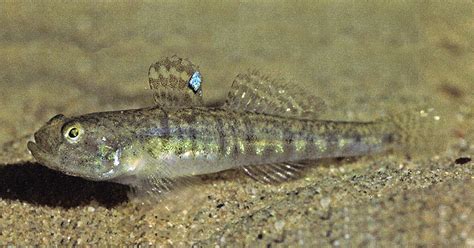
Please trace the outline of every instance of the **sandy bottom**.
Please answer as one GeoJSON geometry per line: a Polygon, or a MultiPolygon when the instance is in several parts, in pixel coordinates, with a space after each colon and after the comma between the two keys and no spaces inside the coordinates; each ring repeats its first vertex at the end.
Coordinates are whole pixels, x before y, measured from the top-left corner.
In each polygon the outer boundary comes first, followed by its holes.
{"type": "Polygon", "coordinates": [[[62,4],[2,3],[0,19],[0,107],[0,245],[13,244],[63,245],[80,244],[160,244],[174,246],[256,246],[311,246],[320,245],[364,246],[409,245],[474,247],[474,163],[459,158],[472,158],[474,153],[474,71],[472,51],[472,3],[459,1],[450,4],[416,3],[370,3],[358,4],[301,2],[297,5],[233,4],[200,3],[183,5],[158,3],[104,4],[62,4]],[[91,112],[147,106],[153,103],[147,84],[147,67],[159,58],[175,54],[189,58],[199,66],[204,78],[204,96],[208,103],[222,102],[236,74],[255,68],[276,78],[284,78],[326,100],[329,108],[324,118],[351,120],[370,120],[387,113],[387,109],[436,108],[445,124],[442,129],[449,137],[435,142],[447,147],[440,152],[427,151],[422,144],[414,158],[392,154],[318,162],[302,179],[280,185],[264,185],[231,171],[202,178],[202,183],[192,186],[157,204],[144,205],[126,200],[127,187],[106,183],[97,183],[66,176],[38,165],[25,148],[33,132],[55,114],[73,115],[91,112]]]}

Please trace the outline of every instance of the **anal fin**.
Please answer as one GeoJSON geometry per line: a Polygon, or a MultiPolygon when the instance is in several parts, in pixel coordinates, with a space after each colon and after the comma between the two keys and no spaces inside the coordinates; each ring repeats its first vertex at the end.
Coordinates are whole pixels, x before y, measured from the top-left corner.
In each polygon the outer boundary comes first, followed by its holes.
{"type": "Polygon", "coordinates": [[[258,165],[254,165],[241,167],[246,175],[259,182],[263,183],[276,184],[300,178],[306,165],[299,163],[294,163],[287,162],[283,163],[268,164],[258,165]]]}

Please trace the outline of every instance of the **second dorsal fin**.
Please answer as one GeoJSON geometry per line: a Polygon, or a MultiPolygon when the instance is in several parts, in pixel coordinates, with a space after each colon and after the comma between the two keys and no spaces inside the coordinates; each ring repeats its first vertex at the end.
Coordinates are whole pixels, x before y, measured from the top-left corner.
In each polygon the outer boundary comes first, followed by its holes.
{"type": "Polygon", "coordinates": [[[229,93],[226,101],[223,107],[239,111],[244,111],[289,117],[293,117],[303,119],[316,119],[323,113],[326,107],[324,101],[320,98],[307,93],[303,90],[301,90],[295,85],[290,85],[284,82],[273,80],[268,77],[261,74],[255,71],[244,74],[239,74],[233,82],[231,91],[229,93]]]}

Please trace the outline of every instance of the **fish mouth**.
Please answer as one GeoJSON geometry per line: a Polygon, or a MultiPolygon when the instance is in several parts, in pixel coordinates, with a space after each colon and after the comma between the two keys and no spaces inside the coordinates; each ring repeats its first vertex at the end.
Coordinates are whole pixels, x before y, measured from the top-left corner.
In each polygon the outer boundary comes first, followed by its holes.
{"type": "Polygon", "coordinates": [[[52,153],[53,149],[52,139],[50,133],[52,132],[47,132],[47,129],[42,128],[33,135],[34,137],[34,141],[32,145],[28,144],[28,149],[31,145],[32,149],[43,151],[41,152],[45,153],[52,153]]]}
{"type": "Polygon", "coordinates": [[[30,141],[27,144],[27,148],[29,149],[31,153],[38,163],[50,169],[57,171],[59,171],[67,175],[73,176],[77,176],[75,174],[62,170],[61,166],[56,162],[52,156],[41,148],[37,143],[30,141]]]}
{"type": "Polygon", "coordinates": [[[37,161],[39,163],[43,165],[52,169],[56,169],[59,167],[55,165],[55,164],[51,157],[51,155],[45,151],[36,143],[32,141],[28,141],[27,146],[28,150],[30,151],[32,155],[37,161]]]}
{"type": "Polygon", "coordinates": [[[27,144],[27,147],[29,151],[30,151],[33,156],[33,157],[37,158],[41,156],[41,154],[45,154],[44,153],[35,142],[31,141],[30,140],[27,144]]]}
{"type": "Polygon", "coordinates": [[[41,148],[41,146],[36,143],[30,140],[27,144],[27,148],[31,153],[38,163],[50,169],[61,172],[63,174],[75,177],[80,177],[88,180],[95,181],[101,181],[104,179],[97,179],[97,178],[93,176],[64,169],[64,166],[61,166],[57,159],[46,151],[41,148]]]}

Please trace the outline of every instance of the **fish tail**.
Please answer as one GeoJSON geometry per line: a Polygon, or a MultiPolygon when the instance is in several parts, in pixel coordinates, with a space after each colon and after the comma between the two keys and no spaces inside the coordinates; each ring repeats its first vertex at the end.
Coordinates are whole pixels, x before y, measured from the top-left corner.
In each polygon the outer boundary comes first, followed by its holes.
{"type": "Polygon", "coordinates": [[[410,157],[416,157],[422,155],[432,155],[444,151],[446,148],[447,129],[445,123],[446,119],[433,109],[413,109],[401,111],[394,111],[385,119],[394,126],[397,137],[398,135],[396,151],[399,151],[410,157]]]}

